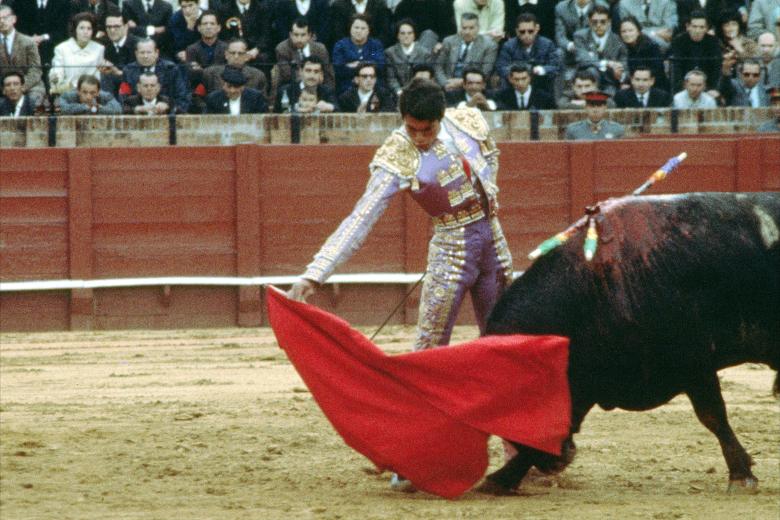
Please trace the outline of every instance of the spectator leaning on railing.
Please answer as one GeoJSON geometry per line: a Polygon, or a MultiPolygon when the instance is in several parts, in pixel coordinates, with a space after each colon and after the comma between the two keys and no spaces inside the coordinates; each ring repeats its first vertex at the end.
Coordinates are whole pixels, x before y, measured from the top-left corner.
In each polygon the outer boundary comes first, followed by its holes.
{"type": "Polygon", "coordinates": [[[631,73],[631,87],[627,89],[623,89],[617,92],[614,98],[615,103],[618,108],[664,108],[670,106],[671,102],[669,93],[655,87],[655,79],[651,68],[644,66],[639,66],[631,73]]]}
{"type": "Polygon", "coordinates": [[[25,79],[23,74],[18,71],[9,70],[2,75],[2,97],[0,97],[0,117],[21,117],[34,115],[34,107],[28,95],[24,93],[24,89],[25,79]]]}
{"type": "Polygon", "coordinates": [[[208,95],[206,99],[206,112],[210,114],[227,114],[234,115],[266,113],[268,109],[264,96],[257,90],[245,87],[246,83],[246,78],[240,70],[230,67],[226,67],[222,74],[223,86],[221,91],[216,91],[208,95]]]}
{"type": "Polygon", "coordinates": [[[761,107],[766,107],[770,105],[770,99],[766,88],[760,83],[761,75],[761,70],[759,62],[751,59],[743,62],[738,68],[738,77],[722,76],[719,90],[726,106],[740,106],[756,108],[761,107]]]}
{"type": "Polygon", "coordinates": [[[143,72],[139,78],[137,86],[138,94],[129,96],[123,101],[123,113],[135,115],[160,115],[172,113],[174,110],[174,105],[172,101],[169,97],[159,94],[161,89],[159,79],[154,73],[148,72],[143,72]]]}
{"type": "Polygon", "coordinates": [[[486,90],[487,86],[487,81],[480,69],[476,67],[467,67],[463,72],[463,88],[448,92],[446,95],[448,106],[458,108],[462,108],[467,107],[476,108],[482,111],[494,111],[498,109],[498,105],[496,101],[490,97],[486,90]]]}
{"type": "Polygon", "coordinates": [[[684,80],[684,89],[674,95],[673,100],[673,107],[677,109],[708,109],[717,108],[717,103],[715,98],[705,91],[707,80],[707,75],[703,72],[695,69],[686,73],[684,80]]]}
{"type": "Polygon", "coordinates": [[[78,78],[76,90],[63,93],[56,101],[56,105],[61,115],[117,115],[122,113],[122,107],[110,93],[100,90],[100,82],[96,77],[85,74],[78,78]]]}
{"type": "Polygon", "coordinates": [[[338,99],[339,110],[343,112],[366,113],[391,112],[396,111],[396,100],[394,94],[377,83],[377,66],[373,63],[362,63],[357,68],[357,73],[354,79],[354,85],[341,94],[338,99]]]}

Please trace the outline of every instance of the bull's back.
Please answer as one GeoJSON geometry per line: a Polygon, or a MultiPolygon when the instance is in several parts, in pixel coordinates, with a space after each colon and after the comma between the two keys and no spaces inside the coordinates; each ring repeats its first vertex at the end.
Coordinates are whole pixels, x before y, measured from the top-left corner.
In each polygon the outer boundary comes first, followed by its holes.
{"type": "Polygon", "coordinates": [[[605,202],[598,218],[600,237],[596,256],[590,263],[583,259],[584,230],[575,234],[567,243],[540,259],[502,295],[489,320],[488,333],[552,333],[571,337],[569,374],[573,391],[587,392],[601,405],[638,409],[654,407],[684,390],[695,374],[749,361],[766,363],[780,369],[780,224],[780,195],[776,193],[743,194],[699,193],[682,195],[626,198],[605,202]]]}

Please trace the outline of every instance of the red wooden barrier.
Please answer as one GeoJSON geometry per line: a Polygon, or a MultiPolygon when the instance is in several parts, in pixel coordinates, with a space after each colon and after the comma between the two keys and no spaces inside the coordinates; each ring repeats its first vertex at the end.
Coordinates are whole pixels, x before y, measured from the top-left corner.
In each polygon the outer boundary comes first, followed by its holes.
{"type": "MultiPolygon", "coordinates": [[[[236,147],[4,150],[0,162],[0,280],[73,279],[155,276],[244,276],[298,274],[330,232],[349,211],[365,185],[373,146],[265,146],[241,145],[236,147]]],[[[580,143],[501,143],[501,217],[518,269],[527,267],[526,254],[541,241],[581,216],[584,205],[632,191],[668,158],[686,150],[688,158],[680,170],[650,191],[654,193],[697,191],[780,191],[780,137],[741,136],[700,139],[679,138],[580,143]]],[[[259,288],[199,287],[148,287],[0,294],[0,330],[60,330],[70,328],[163,328],[193,326],[249,326],[263,323],[263,308],[259,288]]],[[[379,221],[363,248],[340,272],[421,272],[424,268],[430,226],[426,217],[409,197],[398,197],[379,221]]],[[[316,302],[357,323],[377,323],[402,299],[406,286],[345,286],[319,295],[316,302]]],[[[396,321],[414,322],[417,300],[412,297],[396,321]]]]}

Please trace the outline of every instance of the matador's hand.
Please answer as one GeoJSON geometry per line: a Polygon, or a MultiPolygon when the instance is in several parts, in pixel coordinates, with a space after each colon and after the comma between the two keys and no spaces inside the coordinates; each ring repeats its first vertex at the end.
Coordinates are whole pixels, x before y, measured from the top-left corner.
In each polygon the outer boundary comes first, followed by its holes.
{"type": "Polygon", "coordinates": [[[320,285],[311,280],[303,278],[296,282],[286,294],[289,299],[304,302],[317,291],[320,285]]]}

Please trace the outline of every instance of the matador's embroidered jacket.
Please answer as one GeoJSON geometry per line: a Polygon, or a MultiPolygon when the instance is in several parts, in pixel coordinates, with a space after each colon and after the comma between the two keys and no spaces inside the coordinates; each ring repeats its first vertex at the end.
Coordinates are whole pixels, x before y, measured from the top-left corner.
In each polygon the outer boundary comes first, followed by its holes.
{"type": "Polygon", "coordinates": [[[428,151],[420,151],[412,142],[402,127],[394,131],[377,151],[369,167],[371,174],[366,189],[351,213],[328,239],[307,267],[303,277],[321,283],[329,277],[338,265],[346,260],[359,249],[372,227],[387,207],[393,196],[400,191],[409,191],[411,195],[432,218],[436,232],[463,226],[495,213],[498,207],[496,177],[498,169],[498,150],[489,134],[488,126],[479,110],[471,108],[447,109],[441,124],[452,139],[445,142],[438,138],[428,151]],[[488,206],[482,206],[479,191],[484,191],[488,206]]]}

